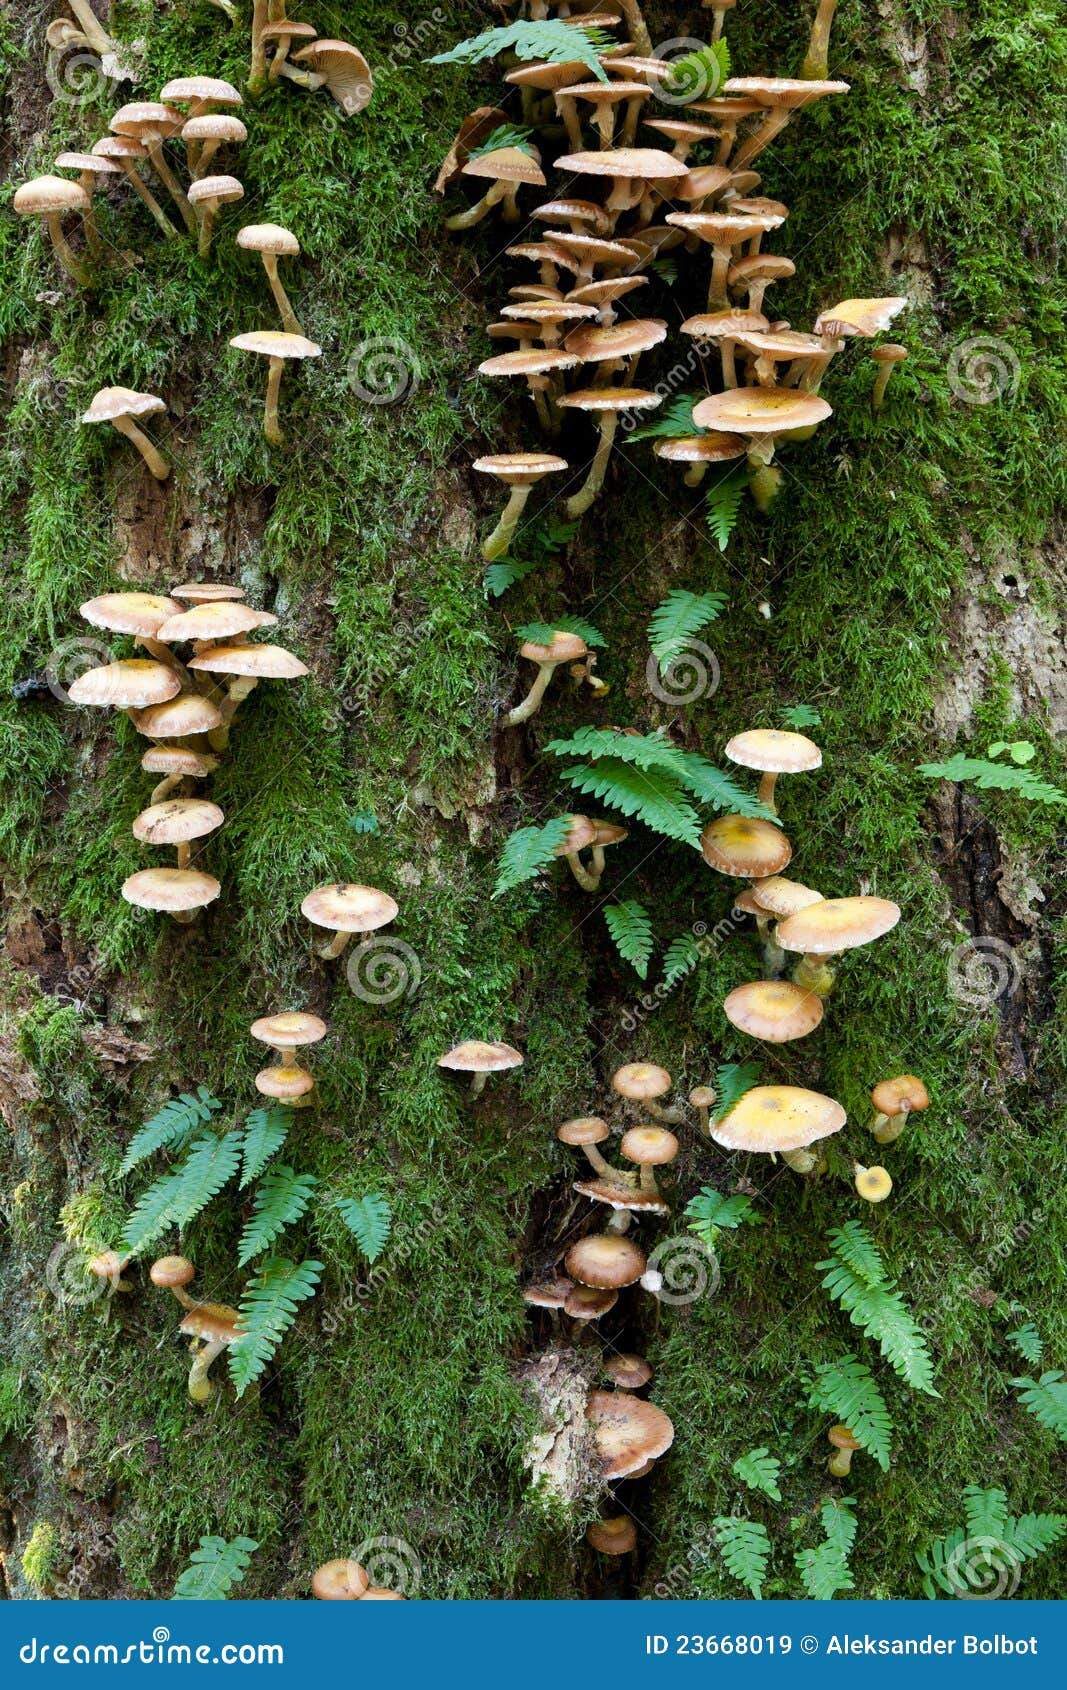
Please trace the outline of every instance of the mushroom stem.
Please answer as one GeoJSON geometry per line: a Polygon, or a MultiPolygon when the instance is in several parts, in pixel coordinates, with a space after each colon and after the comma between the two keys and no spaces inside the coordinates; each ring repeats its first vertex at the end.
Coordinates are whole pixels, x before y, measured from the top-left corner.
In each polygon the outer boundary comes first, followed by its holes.
{"type": "Polygon", "coordinates": [[[180,869],[187,869],[191,858],[191,846],[189,841],[179,841],[176,845],[176,866],[180,869]]]}
{"type": "Polygon", "coordinates": [[[178,231],[140,175],[131,159],[119,157],[116,161],[126,178],[146,207],[166,237],[172,239],[178,237],[178,231]]]}
{"type": "Polygon", "coordinates": [[[201,257],[206,257],[210,250],[212,234],[218,209],[217,202],[208,201],[205,205],[199,219],[198,252],[201,257]]]}
{"type": "MultiPolygon", "coordinates": [[[[459,231],[469,229],[484,219],[491,209],[506,197],[507,183],[493,183],[484,196],[465,212],[455,214],[445,220],[445,228],[451,231],[459,231]]],[[[517,217],[508,221],[517,221],[517,217]]]]}
{"type": "Polygon", "coordinates": [[[597,892],[600,882],[600,875],[590,872],[581,861],[580,855],[576,852],[566,853],[566,860],[576,881],[583,890],[592,893],[597,892]]]}
{"type": "Polygon", "coordinates": [[[665,1107],[654,1100],[647,1099],[642,1101],[640,1105],[642,1112],[646,1112],[658,1121],[668,1125],[675,1125],[684,1124],[686,1120],[685,1112],[681,1108],[665,1107]]]}
{"type": "Polygon", "coordinates": [[[781,471],[772,464],[775,447],[774,437],[769,437],[757,446],[750,447],[747,460],[749,469],[748,489],[758,509],[765,514],[769,509],[780,488],[782,477],[781,471]]]}
{"type": "Polygon", "coordinates": [[[262,92],[267,80],[265,45],[263,39],[263,32],[269,22],[269,12],[267,0],[253,0],[250,65],[247,87],[249,94],[256,95],[262,92]]]}
{"type": "Polygon", "coordinates": [[[872,411],[876,413],[882,409],[887,389],[895,366],[892,361],[885,361],[878,364],[876,377],[871,396],[872,411]]]}
{"type": "MultiPolygon", "coordinates": [[[[99,262],[103,257],[103,246],[91,203],[82,214],[87,246],[89,252],[94,261],[99,262]]],[[[85,186],[84,177],[88,174],[91,186],[84,188],[91,202],[92,189],[92,174],[83,172],[82,185],[85,186]]]]}
{"type": "Polygon", "coordinates": [[[166,161],[162,141],[158,136],[145,141],[153,167],[170,194],[178,208],[187,229],[191,233],[197,232],[197,219],[192,206],[166,161]]]}
{"type": "Polygon", "coordinates": [[[716,244],[713,248],[713,255],[708,294],[707,307],[709,313],[716,313],[729,307],[727,280],[733,257],[733,248],[716,244]]]}
{"type": "Polygon", "coordinates": [[[314,91],[324,86],[326,79],[324,75],[311,71],[305,71],[286,61],[282,66],[280,74],[291,80],[296,84],[309,90],[314,91]]]}
{"type": "Polygon", "coordinates": [[[661,1195],[656,1181],[654,1167],[650,1165],[642,1164],[639,1171],[639,1186],[642,1191],[657,1197],[661,1195]]]}
{"type": "Polygon", "coordinates": [[[853,1451],[847,1448],[834,1448],[828,1462],[828,1470],[833,1477],[846,1477],[850,1471],[853,1451]]]}
{"type": "Polygon", "coordinates": [[[284,359],[271,357],[269,361],[269,369],[264,411],[263,430],[267,443],[273,447],[281,447],[284,443],[284,436],[278,420],[278,407],[281,378],[284,366],[284,359]]]}
{"type": "Polygon", "coordinates": [[[206,1342],[194,1358],[188,1378],[188,1390],[190,1398],[199,1404],[205,1404],[214,1393],[215,1387],[209,1376],[209,1370],[213,1362],[226,1346],[226,1341],[206,1342]]]}
{"type": "Polygon", "coordinates": [[[487,1082],[487,1073],[473,1073],[469,1094],[472,1099],[478,1098],[484,1090],[487,1082]]]}
{"type": "Polygon", "coordinates": [[[828,72],[828,56],[831,28],[838,0],[818,0],[816,15],[813,23],[806,55],[799,73],[801,80],[825,80],[828,72]]]}
{"type": "Polygon", "coordinates": [[[153,789],[150,796],[149,805],[153,806],[165,800],[176,788],[180,788],[184,782],[185,778],[182,774],[172,773],[163,778],[153,789]]]}
{"type": "Polygon", "coordinates": [[[506,555],[531,491],[532,483],[516,483],[511,488],[507,503],[492,534],[483,542],[482,557],[489,562],[506,555]]]}
{"type": "Polygon", "coordinates": [[[146,435],[130,417],[117,417],[112,419],[112,425],[136,447],[153,477],[160,481],[166,480],[170,473],[170,466],[146,435]]]}
{"type": "Polygon", "coordinates": [[[777,771],[767,771],[762,776],[758,791],[758,799],[776,814],[778,813],[775,801],[775,789],[778,776],[777,771]]]}
{"type": "Polygon", "coordinates": [[[72,277],[79,286],[87,286],[89,282],[89,274],[70,246],[63,232],[60,212],[48,212],[45,218],[55,255],[62,268],[72,277]]]}
{"type": "Polygon", "coordinates": [[[629,1229],[632,1217],[630,1210],[615,1210],[605,1225],[605,1232],[615,1235],[624,1235],[629,1229]]]}
{"type": "Polygon", "coordinates": [[[737,154],[730,162],[730,168],[735,172],[745,167],[763,150],[773,142],[790,121],[792,113],[787,107],[770,110],[759,128],[745,140],[737,154]]]}
{"type": "Polygon", "coordinates": [[[617,428],[618,415],[614,410],[604,410],[599,413],[600,436],[596,452],[586,480],[579,492],[567,500],[565,509],[569,520],[578,519],[593,505],[603,486],[617,428]]]}
{"type": "Polygon", "coordinates": [[[736,389],[738,384],[736,371],[735,348],[736,342],[728,337],[723,337],[719,342],[723,377],[723,384],[725,389],[736,389]]]}
{"type": "Polygon", "coordinates": [[[295,313],[279,277],[277,255],[272,253],[262,253],[262,258],[269,284],[280,315],[284,332],[303,336],[303,328],[295,313]]]}
{"type": "Polygon", "coordinates": [[[98,55],[113,54],[117,51],[117,44],[107,34],[93,12],[87,0],[69,0],[69,8],[81,26],[88,43],[98,55]]]}
{"type": "Polygon", "coordinates": [[[550,680],[555,672],[557,664],[539,664],[537,675],[525,699],[508,713],[504,719],[506,725],[513,726],[518,725],[530,718],[539,708],[550,680]]]}
{"type": "Polygon", "coordinates": [[[872,1135],[879,1144],[888,1144],[896,1141],[905,1130],[910,1111],[904,1106],[895,1117],[888,1116],[882,1112],[877,1113],[871,1125],[872,1135]]]}
{"type": "Polygon", "coordinates": [[[818,1165],[818,1157],[809,1150],[805,1149],[793,1149],[780,1152],[783,1161],[796,1173],[802,1175],[811,1173],[818,1165]]]}
{"type": "Polygon", "coordinates": [[[824,999],[830,995],[834,982],[834,973],[825,957],[817,954],[805,953],[795,967],[792,976],[794,983],[807,989],[824,999]]]}
{"type": "Polygon", "coordinates": [[[583,1145],[582,1148],[593,1170],[609,1181],[617,1181],[619,1171],[611,1166],[602,1155],[597,1147],[593,1145],[583,1145]]]}
{"type": "Polygon", "coordinates": [[[271,61],[267,80],[275,80],[282,74],[283,68],[287,61],[292,39],[289,35],[279,38],[276,43],[275,53],[271,61]]]}
{"type": "Polygon", "coordinates": [[[341,956],[353,937],[352,931],[339,931],[325,944],[316,948],[316,955],[325,960],[333,960],[341,956]]]}

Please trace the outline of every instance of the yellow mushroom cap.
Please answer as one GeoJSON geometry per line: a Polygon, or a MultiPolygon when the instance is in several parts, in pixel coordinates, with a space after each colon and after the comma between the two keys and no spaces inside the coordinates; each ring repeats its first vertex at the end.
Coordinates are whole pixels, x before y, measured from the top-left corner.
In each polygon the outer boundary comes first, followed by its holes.
{"type": "Polygon", "coordinates": [[[645,1253],[630,1239],[621,1235],[605,1233],[589,1235],[575,1242],[565,1257],[566,1273],[577,1283],[599,1289],[617,1290],[634,1283],[641,1277],[647,1265],[645,1253]]]}
{"type": "Polygon", "coordinates": [[[713,1123],[710,1135],[727,1149],[766,1153],[798,1149],[840,1131],[847,1119],[845,1109],[833,1099],[813,1091],[790,1085],[757,1086],[748,1091],[721,1120],[713,1123]]]}
{"type": "Polygon", "coordinates": [[[821,313],[815,322],[815,333],[839,338],[845,336],[871,337],[887,329],[895,316],[910,303],[905,295],[874,298],[852,298],[841,301],[821,313]]]}
{"type": "Polygon", "coordinates": [[[846,1425],[839,1423],[832,1427],[827,1434],[828,1440],[834,1447],[856,1451],[863,1447],[860,1442],[846,1425]]]}
{"type": "Polygon", "coordinates": [[[180,747],[150,746],[141,757],[141,768],[147,772],[178,775],[202,778],[214,772],[218,765],[218,757],[193,751],[180,747]]]}
{"type": "Polygon", "coordinates": [[[76,704],[109,706],[121,709],[139,709],[169,700],[180,691],[180,682],[174,670],[166,664],[152,659],[127,659],[89,670],[77,677],[68,689],[69,699],[76,704]]]}
{"type": "Polygon", "coordinates": [[[623,1391],[613,1390],[591,1392],[585,1413],[591,1423],[604,1477],[608,1480],[626,1478],[665,1454],[673,1442],[674,1428],[668,1416],[653,1404],[623,1391]]]}
{"type": "Polygon", "coordinates": [[[161,1288],[171,1288],[183,1286],[192,1281],[195,1276],[195,1268],[192,1262],[185,1257],[174,1255],[170,1255],[157,1259],[151,1266],[149,1276],[152,1283],[161,1288]]]}
{"type": "Polygon", "coordinates": [[[297,256],[301,250],[299,240],[292,232],[280,225],[267,223],[242,226],[236,236],[236,243],[240,248],[276,256],[297,256]]]}
{"type": "Polygon", "coordinates": [[[160,625],[180,610],[181,606],[174,600],[164,596],[142,592],[123,592],[103,595],[87,601],[80,606],[80,615],[93,626],[141,637],[154,637],[160,625]]]}
{"type": "Polygon", "coordinates": [[[222,825],[225,818],[221,807],[207,800],[196,798],[171,798],[151,806],[136,817],[132,825],[133,836],[145,844],[164,845],[182,843],[208,834],[222,825]]]}
{"type": "Polygon", "coordinates": [[[437,1066],[454,1071],[476,1073],[489,1073],[503,1071],[522,1065],[525,1059],[520,1052],[506,1043],[475,1040],[467,1040],[459,1043],[437,1060],[437,1066]]]}
{"type": "Polygon", "coordinates": [[[121,889],[123,899],[137,907],[164,912],[177,912],[203,907],[218,897],[221,891],[220,883],[211,875],[195,870],[171,868],[154,868],[136,872],[125,881],[121,889]]]}
{"type": "Polygon", "coordinates": [[[636,1062],[621,1066],[613,1075],[612,1084],[616,1094],[635,1101],[644,1101],[657,1098],[669,1092],[672,1083],[671,1074],[664,1068],[653,1063],[636,1062]]]}
{"type": "Polygon", "coordinates": [[[926,1086],[914,1075],[906,1074],[879,1083],[872,1089],[871,1100],[876,1110],[889,1117],[895,1117],[903,1113],[926,1110],[930,1101],[926,1086]]]}
{"type": "Polygon", "coordinates": [[[701,848],[705,861],[718,872],[744,878],[761,878],[776,874],[787,866],[792,856],[791,844],[780,828],[768,820],[725,814],[711,823],[701,832],[701,848]]]}
{"type": "Polygon", "coordinates": [[[321,1600],[356,1600],[364,1597],[369,1587],[369,1578],[367,1572],[357,1561],[349,1559],[337,1559],[320,1566],[311,1577],[311,1588],[313,1596],[321,1600]]]}
{"type": "Polygon", "coordinates": [[[675,1159],[680,1148],[678,1138],[667,1129],[649,1124],[631,1128],[623,1136],[620,1142],[620,1151],[624,1158],[641,1166],[656,1166],[667,1165],[675,1159]]]}
{"type": "Polygon", "coordinates": [[[214,1303],[202,1303],[187,1312],[178,1329],[183,1335],[201,1339],[207,1343],[231,1344],[240,1333],[240,1317],[238,1311],[228,1306],[214,1303]]]}
{"type": "Polygon", "coordinates": [[[806,1036],[817,1028],[823,1017],[823,1001],[814,993],[789,981],[775,980],[747,983],[736,988],[728,994],[723,1005],[724,1012],[731,1023],[750,1036],[770,1042],[785,1042],[806,1036]]]}
{"type": "Polygon", "coordinates": [[[91,1257],[88,1263],[88,1270],[91,1274],[100,1279],[116,1279],[121,1273],[129,1260],[129,1256],[124,1256],[113,1250],[102,1252],[91,1257]]]}
{"type": "Polygon", "coordinates": [[[755,882],[750,889],[751,896],[758,909],[785,918],[822,900],[822,895],[813,889],[779,875],[772,875],[755,882]]]}
{"type": "Polygon", "coordinates": [[[462,166],[461,175],[501,182],[527,183],[544,187],[546,179],[536,156],[520,147],[504,147],[470,158],[462,166]]]}
{"type": "Polygon", "coordinates": [[[310,1073],[296,1065],[288,1066],[272,1066],[260,1071],[255,1077],[255,1088],[262,1094],[282,1101],[293,1100],[306,1095],[314,1088],[314,1078],[310,1073]]]}
{"type": "Polygon", "coordinates": [[[627,1515],[623,1515],[591,1523],[586,1529],[586,1539],[590,1546],[600,1553],[612,1556],[621,1556],[630,1552],[636,1547],[637,1533],[632,1519],[627,1515]]]}
{"type": "Polygon", "coordinates": [[[251,1037],[276,1049],[298,1048],[319,1042],[326,1036],[327,1024],[317,1016],[304,1012],[284,1012],[258,1018],[250,1028],[251,1037]]]}
{"type": "Polygon", "coordinates": [[[192,658],[187,665],[190,669],[214,673],[229,674],[260,679],[290,679],[302,677],[308,673],[307,665],[283,648],[272,644],[235,643],[218,645],[192,658]]]}
{"type": "Polygon", "coordinates": [[[302,899],[301,913],[315,925],[336,932],[370,932],[390,922],[398,915],[399,906],[391,896],[377,889],[359,884],[337,883],[316,888],[302,899]]]}
{"type": "Polygon", "coordinates": [[[751,436],[778,434],[794,428],[814,426],[832,415],[832,407],[819,396],[790,388],[745,388],[727,390],[704,398],[693,409],[693,419],[698,427],[751,436]]]}
{"type": "Polygon", "coordinates": [[[812,770],[822,766],[822,751],[809,738],[796,732],[773,729],[762,730],[758,729],[744,732],[732,737],[725,747],[725,755],[739,765],[765,772],[790,773],[812,770]]]}
{"type": "Polygon", "coordinates": [[[776,930],[777,941],[783,949],[817,955],[828,955],[867,944],[889,932],[900,919],[901,911],[895,903],[879,897],[852,897],[837,899],[823,899],[798,912],[779,924],[776,930]]]}
{"type": "Polygon", "coordinates": [[[514,486],[533,485],[546,475],[563,471],[569,467],[567,461],[553,454],[534,452],[486,455],[474,461],[473,468],[481,473],[492,475],[514,486]]]}
{"type": "Polygon", "coordinates": [[[855,1176],[855,1190],[865,1201],[876,1203],[885,1200],[890,1194],[893,1188],[893,1181],[887,1170],[879,1165],[868,1167],[857,1165],[855,1176]]]}
{"type": "Polygon", "coordinates": [[[155,739],[172,739],[212,730],[222,724],[221,712],[213,702],[196,694],[188,693],[140,710],[135,719],[137,730],[146,736],[155,739]]]}
{"type": "Polygon", "coordinates": [[[557,1130],[557,1139],[564,1144],[575,1147],[603,1142],[609,1135],[609,1129],[605,1121],[598,1117],[580,1117],[567,1120],[557,1130]]]}
{"type": "Polygon", "coordinates": [[[277,625],[278,618],[270,613],[256,610],[241,601],[213,600],[188,608],[178,605],[173,613],[159,627],[157,637],[165,642],[197,640],[223,640],[261,627],[277,625]]]}

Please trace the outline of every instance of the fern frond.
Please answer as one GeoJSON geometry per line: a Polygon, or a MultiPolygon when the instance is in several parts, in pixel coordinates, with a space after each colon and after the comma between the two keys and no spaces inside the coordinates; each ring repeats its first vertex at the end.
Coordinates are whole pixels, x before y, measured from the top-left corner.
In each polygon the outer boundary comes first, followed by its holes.
{"type": "Polygon", "coordinates": [[[236,1130],[221,1137],[204,1136],[193,1143],[184,1161],[177,1169],[157,1180],[141,1198],[128,1219],[123,1236],[124,1251],[132,1257],[172,1227],[183,1228],[209,1203],[236,1172],[239,1165],[242,1133],[236,1130]]]}
{"type": "Polygon", "coordinates": [[[523,19],[509,25],[491,29],[461,42],[447,52],[430,57],[426,62],[433,64],[476,64],[509,52],[522,61],[543,61],[557,63],[581,61],[597,79],[606,82],[608,78],[600,63],[599,56],[616,44],[606,29],[569,27],[558,19],[532,21],[523,19]]]}
{"type": "Polygon", "coordinates": [[[663,769],[641,769],[617,758],[603,757],[591,768],[585,765],[575,765],[562,770],[562,778],[582,794],[596,797],[600,802],[642,822],[654,831],[699,850],[701,829],[698,815],[686,798],[682,787],[675,777],[663,769]]]}
{"type": "Polygon", "coordinates": [[[380,1257],[388,1240],[392,1226],[392,1211],[387,1199],[381,1193],[371,1192],[358,1199],[337,1198],[337,1207],[346,1225],[355,1237],[366,1260],[372,1264],[380,1257]]]}
{"type": "Polygon", "coordinates": [[[1054,1547],[1067,1533],[1067,1516],[1060,1514],[1031,1514],[1009,1520],[1009,1541],[1017,1553],[1025,1559],[1033,1559],[1048,1549],[1054,1547]]]}
{"type": "Polygon", "coordinates": [[[716,43],[703,46],[670,62],[670,68],[664,79],[664,86],[675,102],[685,105],[695,100],[704,100],[716,95],[731,72],[731,56],[726,38],[720,38],[716,43]]]}
{"type": "Polygon", "coordinates": [[[603,914],[613,941],[621,957],[630,963],[641,980],[647,979],[648,966],[654,946],[652,920],[646,908],[634,899],[606,905],[603,914]]]}
{"type": "Polygon", "coordinates": [[[760,1600],[771,1551],[770,1539],[766,1529],[762,1524],[737,1518],[719,1516],[713,1522],[715,1542],[732,1577],[746,1587],[755,1599],[760,1600]]]}
{"type": "Polygon", "coordinates": [[[532,155],[534,151],[531,141],[533,132],[529,127],[506,123],[497,126],[484,141],[470,152],[469,158],[473,160],[484,156],[495,151],[507,149],[521,151],[532,155]]]}
{"type": "Polygon", "coordinates": [[[321,1263],[309,1259],[297,1264],[286,1258],[269,1258],[246,1287],[239,1306],[240,1320],[239,1336],[229,1345],[228,1358],[231,1377],[239,1397],[263,1372],[287,1331],[295,1321],[300,1303],[314,1296],[323,1268],[321,1263]]]}
{"type": "Polygon", "coordinates": [[[134,1256],[168,1230],[173,1197],[181,1182],[179,1174],[171,1172],[160,1176],[141,1196],[127,1220],[123,1235],[123,1249],[126,1254],[134,1256]]]}
{"type": "Polygon", "coordinates": [[[715,1084],[716,1101],[713,1112],[715,1121],[721,1120],[740,1100],[749,1091],[759,1083],[760,1073],[758,1064],[749,1062],[741,1064],[722,1064],[717,1068],[715,1084]]]}
{"type": "Polygon", "coordinates": [[[213,1536],[201,1536],[197,1550],[191,1555],[190,1564],[180,1575],[174,1589],[172,1600],[225,1600],[233,1586],[243,1581],[252,1554],[260,1547],[255,1540],[241,1536],[229,1541],[213,1536]]]}
{"type": "Polygon", "coordinates": [[[779,816],[753,794],[736,783],[733,777],[697,753],[682,752],[684,761],[680,772],[682,781],[689,792],[701,802],[710,804],[713,808],[733,814],[764,819],[780,826],[779,816]]]}
{"type": "Polygon", "coordinates": [[[580,756],[626,762],[645,770],[664,770],[680,777],[684,771],[687,752],[672,744],[663,733],[641,734],[624,734],[617,730],[581,727],[570,738],[551,741],[545,749],[557,756],[580,756]]]}
{"type": "Polygon", "coordinates": [[[684,1211],[689,1229],[710,1247],[714,1247],[720,1232],[736,1230],[745,1223],[761,1224],[761,1218],[748,1194],[740,1193],[724,1196],[710,1186],[705,1186],[689,1200],[684,1211]]]}
{"type": "Polygon", "coordinates": [[[1019,1400],[1041,1425],[1052,1432],[1063,1442],[1067,1443],[1067,1387],[1062,1370],[1046,1371],[1038,1380],[1017,1378],[1010,1381],[1019,1393],[1019,1400]]]}
{"type": "Polygon", "coordinates": [[[1031,801],[1051,806],[1067,806],[1067,794],[1030,773],[1027,769],[969,757],[961,752],[943,764],[932,763],[919,765],[918,772],[928,778],[972,783],[980,790],[998,790],[1014,792],[1031,801]]]}
{"type": "Polygon", "coordinates": [[[824,1501],[820,1509],[820,1517],[828,1544],[844,1558],[849,1555],[854,1544],[858,1527],[858,1520],[853,1511],[853,1499],[845,1497],[837,1498],[831,1497],[824,1501]]]}
{"type": "Polygon", "coordinates": [[[667,594],[653,613],[648,630],[649,644],[659,662],[661,675],[669,666],[671,659],[693,638],[720,615],[727,602],[726,595],[720,592],[694,593],[681,588],[667,594]]]}
{"type": "Polygon", "coordinates": [[[242,1165],[239,1189],[244,1190],[255,1180],[284,1144],[292,1121],[292,1108],[284,1103],[268,1107],[258,1107],[249,1112],[245,1125],[245,1133],[242,1151],[242,1165]]]}
{"type": "Polygon", "coordinates": [[[952,1530],[916,1554],[916,1563],[924,1576],[922,1586],[925,1597],[935,1600],[939,1591],[950,1596],[996,1596],[1005,1574],[1015,1587],[1022,1562],[1035,1559],[1058,1543],[1067,1531],[1067,1516],[1060,1514],[1028,1514],[1018,1518],[1009,1516],[1003,1491],[970,1486],[964,1492],[967,1525],[952,1530]]]}
{"type": "Polygon", "coordinates": [[[870,1234],[858,1221],[850,1220],[841,1227],[830,1231],[828,1238],[833,1251],[848,1267],[856,1277],[872,1288],[887,1289],[890,1283],[882,1258],[870,1234]]]}
{"type": "Polygon", "coordinates": [[[318,1181],[313,1175],[299,1175],[288,1165],[279,1165],[270,1170],[264,1177],[256,1193],[253,1209],[240,1238],[238,1250],[238,1266],[243,1267],[266,1250],[286,1227],[296,1221],[306,1212],[318,1181]]]}
{"type": "Polygon", "coordinates": [[[702,953],[699,941],[694,935],[687,933],[679,936],[670,943],[664,957],[664,968],[663,985],[670,988],[694,969],[701,959],[702,953]]]}
{"type": "Polygon", "coordinates": [[[885,1401],[869,1368],[857,1356],[849,1354],[837,1361],[819,1365],[808,1387],[808,1399],[815,1409],[833,1416],[835,1421],[847,1425],[863,1447],[886,1472],[889,1468],[893,1423],[885,1401]]]}
{"type": "Polygon", "coordinates": [[[560,816],[552,819],[542,826],[529,826],[518,829],[506,841],[501,854],[493,896],[498,897],[522,883],[532,878],[555,861],[558,847],[562,844],[570,828],[570,816],[560,816]]]}
{"type": "Polygon", "coordinates": [[[796,1553],[794,1559],[806,1592],[813,1600],[824,1601],[832,1600],[837,1593],[854,1590],[855,1584],[849,1565],[832,1544],[825,1542],[816,1548],[803,1550],[796,1553]]]}
{"type": "Polygon", "coordinates": [[[1043,1355],[1044,1343],[1034,1322],[1027,1322],[1015,1331],[1006,1334],[1006,1341],[1014,1346],[1028,1362],[1035,1366],[1040,1365],[1043,1355]]]}
{"type": "Polygon", "coordinates": [[[525,579],[540,567],[544,560],[540,558],[513,559],[507,558],[489,565],[485,572],[485,585],[487,594],[499,598],[513,585],[525,579]]]}
{"type": "Polygon", "coordinates": [[[731,1471],[750,1489],[760,1491],[773,1501],[780,1502],[783,1497],[778,1483],[781,1467],[780,1459],[772,1456],[766,1447],[760,1446],[741,1456],[734,1462],[731,1471]]]}
{"type": "Polygon", "coordinates": [[[871,1237],[859,1223],[852,1220],[828,1235],[834,1253],[825,1261],[815,1264],[819,1271],[827,1270],[822,1285],[849,1315],[853,1324],[862,1327],[879,1345],[886,1359],[909,1385],[937,1397],[933,1384],[933,1367],[926,1339],[886,1272],[883,1261],[871,1237]]]}
{"type": "Polygon", "coordinates": [[[699,428],[694,422],[693,409],[707,395],[703,393],[680,394],[669,401],[667,405],[658,410],[653,421],[642,425],[627,435],[627,443],[632,444],[650,438],[666,438],[677,439],[698,436],[706,431],[699,428]]]}
{"type": "Polygon", "coordinates": [[[560,616],[552,622],[534,622],[515,627],[512,631],[515,637],[521,641],[550,646],[556,633],[565,632],[573,634],[584,641],[589,648],[604,648],[607,643],[602,633],[592,624],[580,617],[568,613],[560,616]]]}
{"type": "Polygon", "coordinates": [[[706,517],[710,533],[717,542],[721,551],[725,552],[740,515],[741,506],[748,484],[746,471],[735,467],[713,480],[708,488],[705,501],[706,517]]]}
{"type": "Polygon", "coordinates": [[[1007,1495],[1000,1489],[995,1487],[985,1489],[971,1484],[963,1490],[963,1499],[965,1522],[968,1534],[973,1537],[987,1537],[991,1539],[1000,1539],[1004,1537],[1009,1519],[1007,1495]]]}
{"type": "Polygon", "coordinates": [[[120,1167],[120,1174],[125,1174],[162,1148],[183,1148],[192,1137],[197,1127],[209,1119],[222,1105],[205,1087],[199,1086],[196,1094],[184,1093],[177,1098],[168,1100],[134,1136],[129,1145],[120,1167]]]}
{"type": "Polygon", "coordinates": [[[821,721],[821,714],[818,709],[806,703],[801,703],[796,705],[780,707],[778,714],[783,726],[795,730],[801,730],[818,725],[821,721]]]}

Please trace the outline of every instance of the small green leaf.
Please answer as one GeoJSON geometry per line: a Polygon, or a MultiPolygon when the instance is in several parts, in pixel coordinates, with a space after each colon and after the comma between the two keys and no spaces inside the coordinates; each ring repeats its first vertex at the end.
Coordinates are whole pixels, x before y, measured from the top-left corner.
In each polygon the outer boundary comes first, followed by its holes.
{"type": "Polygon", "coordinates": [[[633,966],[640,979],[646,979],[654,944],[652,921],[648,911],[635,899],[609,905],[604,906],[605,920],[619,954],[633,966]]]}
{"type": "Polygon", "coordinates": [[[821,713],[814,707],[804,702],[796,705],[779,707],[779,718],[784,726],[793,730],[801,730],[818,725],[821,721],[821,713]]]}
{"type": "Polygon", "coordinates": [[[721,1121],[746,1093],[759,1084],[760,1070],[758,1064],[750,1062],[741,1064],[722,1064],[717,1070],[715,1089],[717,1101],[714,1110],[714,1120],[721,1121]]]}
{"type": "Polygon", "coordinates": [[[505,843],[500,859],[493,897],[498,897],[522,883],[535,877],[554,862],[571,826],[570,815],[553,818],[541,827],[529,826],[516,830],[505,843]]]}
{"type": "Polygon", "coordinates": [[[748,1488],[760,1491],[773,1501],[779,1502],[783,1499],[778,1483],[781,1467],[780,1460],[772,1456],[766,1447],[758,1447],[739,1457],[734,1463],[731,1470],[748,1488]]]}
{"type": "Polygon", "coordinates": [[[365,1258],[372,1264],[381,1256],[390,1235],[392,1224],[392,1213],[388,1201],[381,1193],[371,1192],[358,1199],[337,1198],[336,1205],[346,1225],[356,1239],[365,1258]]]}
{"type": "Polygon", "coordinates": [[[727,550],[728,543],[739,518],[743,499],[748,486],[748,474],[746,468],[735,466],[710,482],[705,501],[708,527],[723,553],[727,550]]]}

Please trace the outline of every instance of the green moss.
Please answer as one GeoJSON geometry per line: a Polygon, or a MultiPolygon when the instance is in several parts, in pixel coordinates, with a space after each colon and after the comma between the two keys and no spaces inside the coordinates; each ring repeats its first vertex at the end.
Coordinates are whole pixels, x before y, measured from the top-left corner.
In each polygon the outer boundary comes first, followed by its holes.
{"type": "Polygon", "coordinates": [[[22,1555],[22,1570],[28,1582],[41,1594],[46,1594],[51,1584],[60,1548],[59,1534],[55,1525],[48,1521],[37,1521],[22,1555]]]}

